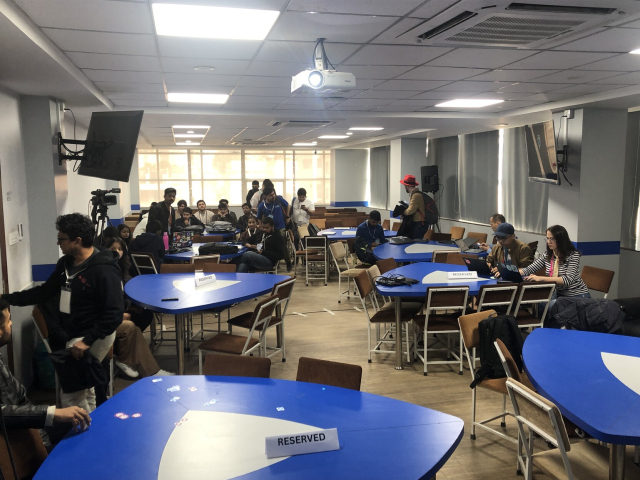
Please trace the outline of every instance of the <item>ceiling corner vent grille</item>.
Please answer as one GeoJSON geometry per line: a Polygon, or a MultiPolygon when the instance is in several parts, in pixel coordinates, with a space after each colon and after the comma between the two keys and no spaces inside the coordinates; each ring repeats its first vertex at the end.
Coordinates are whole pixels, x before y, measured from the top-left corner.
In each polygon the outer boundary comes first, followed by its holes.
{"type": "Polygon", "coordinates": [[[271,143],[275,143],[271,141],[249,140],[242,140],[238,141],[230,142],[235,146],[263,146],[273,144],[271,143]]]}
{"type": "Polygon", "coordinates": [[[269,126],[280,127],[297,127],[314,128],[326,126],[336,123],[333,121],[325,120],[273,120],[268,123],[269,126]]]}

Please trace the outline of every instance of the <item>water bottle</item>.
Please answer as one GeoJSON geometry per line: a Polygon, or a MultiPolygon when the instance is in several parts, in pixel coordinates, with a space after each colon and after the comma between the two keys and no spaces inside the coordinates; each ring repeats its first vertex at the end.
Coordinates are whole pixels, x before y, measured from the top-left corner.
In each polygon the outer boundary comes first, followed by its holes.
{"type": "Polygon", "coordinates": [[[164,246],[165,250],[169,250],[169,244],[168,233],[166,232],[164,232],[163,237],[164,246]]]}

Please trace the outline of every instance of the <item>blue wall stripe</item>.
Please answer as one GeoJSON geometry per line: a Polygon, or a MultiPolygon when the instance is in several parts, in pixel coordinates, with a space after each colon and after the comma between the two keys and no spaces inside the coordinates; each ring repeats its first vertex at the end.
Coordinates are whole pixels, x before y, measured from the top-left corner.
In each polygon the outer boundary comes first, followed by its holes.
{"type": "Polygon", "coordinates": [[[572,242],[574,245],[580,252],[584,256],[611,255],[620,255],[620,241],[601,241],[599,242],[572,242]]]}
{"type": "Polygon", "coordinates": [[[32,277],[34,282],[39,282],[46,281],[49,277],[55,270],[56,264],[42,264],[40,265],[32,265],[32,277]]]}
{"type": "Polygon", "coordinates": [[[354,201],[340,202],[336,202],[332,201],[330,206],[337,207],[367,207],[369,202],[365,201],[354,201]]]}
{"type": "Polygon", "coordinates": [[[140,209],[140,205],[138,204],[131,204],[131,210],[134,211],[139,211],[140,209]]]}
{"type": "Polygon", "coordinates": [[[117,218],[113,219],[110,219],[111,223],[114,227],[116,227],[121,224],[124,223],[124,218],[117,218]]]}

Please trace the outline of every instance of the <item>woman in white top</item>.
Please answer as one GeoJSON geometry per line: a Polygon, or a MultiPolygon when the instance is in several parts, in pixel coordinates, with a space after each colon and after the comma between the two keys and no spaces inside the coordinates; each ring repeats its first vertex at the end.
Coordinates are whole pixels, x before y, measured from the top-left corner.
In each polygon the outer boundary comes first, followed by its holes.
{"type": "Polygon", "coordinates": [[[211,224],[214,216],[213,212],[206,210],[206,205],[204,200],[198,200],[197,205],[197,212],[194,213],[194,217],[195,217],[201,222],[205,225],[211,224]]]}

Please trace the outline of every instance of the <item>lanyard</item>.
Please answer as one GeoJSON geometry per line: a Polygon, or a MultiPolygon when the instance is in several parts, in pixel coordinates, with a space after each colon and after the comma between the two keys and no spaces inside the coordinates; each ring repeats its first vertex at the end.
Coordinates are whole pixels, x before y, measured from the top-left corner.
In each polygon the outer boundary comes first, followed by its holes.
{"type": "Polygon", "coordinates": [[[552,256],[550,262],[549,270],[548,275],[549,277],[553,277],[554,269],[554,265],[557,260],[556,260],[554,255],[552,253],[552,256]]]}

